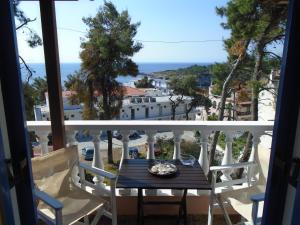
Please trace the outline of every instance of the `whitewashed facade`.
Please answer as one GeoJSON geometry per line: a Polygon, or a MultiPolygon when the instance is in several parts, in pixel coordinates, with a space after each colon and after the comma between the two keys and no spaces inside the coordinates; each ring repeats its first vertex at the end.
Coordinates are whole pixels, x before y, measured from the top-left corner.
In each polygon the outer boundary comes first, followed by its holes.
{"type": "MultiPolygon", "coordinates": [[[[149,120],[153,119],[158,120],[169,120],[172,118],[172,114],[170,96],[158,96],[154,97],[150,96],[143,97],[131,97],[123,100],[123,105],[120,111],[120,115],[119,120],[149,120]]],[[[190,97],[184,97],[183,101],[176,109],[176,113],[175,120],[182,120],[186,119],[186,114],[185,114],[187,106],[190,101],[190,97]]],[[[189,114],[190,121],[195,119],[196,108],[189,114]]],[[[178,97],[173,95],[172,99],[176,99],[178,97]]]]}
{"type": "MultiPolygon", "coordinates": [[[[164,95],[162,91],[155,89],[139,89],[142,90],[143,95],[132,96],[125,96],[119,115],[114,119],[121,120],[171,120],[172,114],[170,96],[164,95]]],[[[66,120],[82,120],[83,105],[72,105],[68,99],[70,95],[70,92],[63,92],[64,116],[66,120]]],[[[46,93],[46,105],[34,107],[35,121],[50,121],[49,103],[48,96],[46,93]]],[[[182,101],[176,109],[176,113],[175,120],[186,120],[186,109],[191,99],[190,97],[184,96],[182,101]]],[[[189,120],[194,120],[197,109],[193,109],[189,114],[189,120]]],[[[172,96],[172,99],[174,100],[179,96],[172,96]]]]}

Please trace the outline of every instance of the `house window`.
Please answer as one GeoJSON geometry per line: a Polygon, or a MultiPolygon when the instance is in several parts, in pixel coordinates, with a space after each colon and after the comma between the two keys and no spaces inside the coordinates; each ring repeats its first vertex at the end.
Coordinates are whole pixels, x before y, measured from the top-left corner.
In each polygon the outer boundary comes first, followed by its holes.
{"type": "Polygon", "coordinates": [[[137,108],[137,111],[139,111],[139,108],[137,108]]]}
{"type": "Polygon", "coordinates": [[[74,115],[72,113],[71,118],[74,118],[74,115]]]}
{"type": "Polygon", "coordinates": [[[153,107],[151,107],[151,110],[153,110],[153,107]]]}
{"type": "Polygon", "coordinates": [[[166,108],[166,106],[163,107],[166,108]]]}
{"type": "Polygon", "coordinates": [[[122,109],[122,112],[124,112],[124,109],[122,109]]]}

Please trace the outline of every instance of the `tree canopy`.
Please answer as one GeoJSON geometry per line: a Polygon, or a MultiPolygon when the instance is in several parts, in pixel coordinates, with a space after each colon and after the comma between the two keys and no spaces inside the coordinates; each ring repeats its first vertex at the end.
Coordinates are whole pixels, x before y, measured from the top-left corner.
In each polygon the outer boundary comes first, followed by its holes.
{"type": "MultiPolygon", "coordinates": [[[[138,74],[138,66],[131,60],[132,56],[142,48],[141,43],[134,41],[139,23],[132,23],[127,9],[119,13],[113,3],[105,1],[103,7],[100,7],[95,17],[91,17],[83,18],[83,22],[88,26],[88,34],[81,44],[82,51],[80,53],[80,57],[82,61],[81,67],[86,75],[85,82],[88,88],[87,100],[84,108],[88,115],[93,117],[97,115],[97,119],[102,119],[109,120],[114,118],[118,114],[122,105],[123,93],[123,89],[119,83],[115,80],[118,75],[132,75],[134,76],[138,74]],[[97,111],[96,115],[93,111],[97,111]],[[95,92],[97,96],[95,98],[95,92]]],[[[108,141],[108,159],[109,163],[113,163],[112,154],[112,135],[111,131],[107,131],[108,141]]]]}
{"type": "Polygon", "coordinates": [[[148,76],[144,76],[143,78],[135,82],[134,83],[135,87],[138,88],[153,88],[154,86],[153,87],[152,82],[153,80],[148,78],[148,76]]]}
{"type": "Polygon", "coordinates": [[[192,110],[193,109],[199,106],[204,106],[208,109],[211,105],[211,102],[208,97],[207,97],[200,93],[200,90],[198,86],[197,76],[193,75],[188,75],[190,76],[183,76],[181,79],[173,78],[169,81],[169,87],[172,91],[170,98],[172,110],[172,116],[175,120],[176,108],[184,101],[184,97],[189,97],[191,98],[185,110],[187,121],[189,118],[189,114],[192,110]],[[172,95],[176,95],[176,97],[174,96],[172,95]]]}

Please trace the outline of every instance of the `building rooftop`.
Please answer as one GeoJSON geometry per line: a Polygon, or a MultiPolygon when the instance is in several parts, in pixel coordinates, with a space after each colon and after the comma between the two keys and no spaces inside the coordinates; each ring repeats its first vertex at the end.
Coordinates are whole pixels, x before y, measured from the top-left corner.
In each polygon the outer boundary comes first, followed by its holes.
{"type": "Polygon", "coordinates": [[[144,89],[129,87],[130,86],[125,86],[123,87],[124,95],[125,96],[144,96],[145,94],[145,93],[144,89]]]}

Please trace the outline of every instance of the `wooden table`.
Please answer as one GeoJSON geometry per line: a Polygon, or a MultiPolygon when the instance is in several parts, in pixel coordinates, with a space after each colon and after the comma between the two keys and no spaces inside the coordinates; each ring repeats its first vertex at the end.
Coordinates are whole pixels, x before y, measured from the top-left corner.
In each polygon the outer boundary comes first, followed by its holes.
{"type": "Polygon", "coordinates": [[[175,176],[167,178],[163,178],[152,175],[148,171],[149,164],[153,163],[155,160],[131,159],[125,159],[122,164],[117,181],[116,188],[137,188],[138,190],[137,218],[138,224],[143,224],[143,205],[148,204],[154,205],[157,204],[179,204],[179,217],[177,223],[179,224],[182,218],[183,218],[185,225],[187,224],[187,219],[186,198],[188,189],[209,190],[212,188],[206,177],[201,167],[197,161],[195,163],[193,167],[189,166],[183,166],[179,160],[171,161],[177,166],[178,172],[175,176]],[[167,202],[169,201],[143,201],[143,189],[178,189],[183,190],[183,195],[180,201],[167,202]]]}

